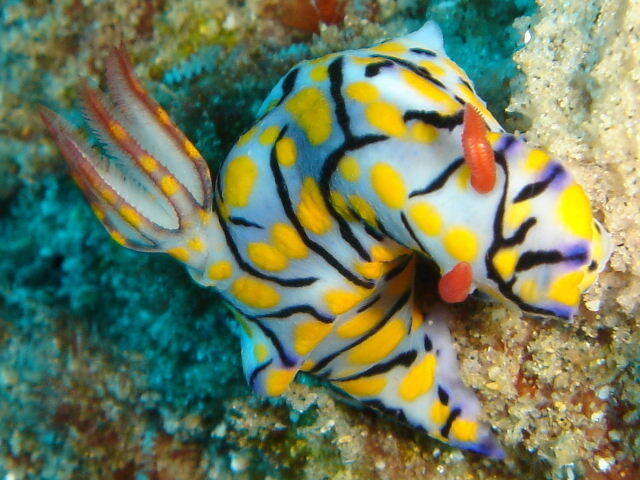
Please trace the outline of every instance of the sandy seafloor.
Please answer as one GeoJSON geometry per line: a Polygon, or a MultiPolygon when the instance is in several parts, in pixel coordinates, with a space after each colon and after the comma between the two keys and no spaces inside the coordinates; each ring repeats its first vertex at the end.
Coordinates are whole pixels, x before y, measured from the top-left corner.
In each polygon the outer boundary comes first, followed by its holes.
{"type": "Polygon", "coordinates": [[[217,479],[580,479],[640,479],[640,329],[640,3],[634,0],[432,0],[322,1],[324,25],[312,14],[292,16],[292,0],[115,0],[5,1],[0,4],[0,479],[116,479],[120,480],[217,479]],[[392,37],[418,27],[427,16],[442,24],[449,54],[465,68],[494,113],[510,131],[517,130],[564,161],[586,187],[598,217],[612,234],[615,247],[609,266],[586,297],[580,314],[572,324],[523,318],[503,308],[477,302],[462,308],[454,329],[465,382],[476,389],[508,455],[502,463],[448,447],[411,430],[337,401],[327,389],[304,378],[279,401],[256,399],[244,384],[237,342],[218,296],[193,284],[185,271],[169,258],[126,251],[109,240],[67,175],[61,158],[38,121],[34,106],[40,101],[80,124],[77,96],[81,77],[101,85],[107,47],[124,38],[142,79],[216,169],[235,138],[249,127],[262,98],[285,71],[298,61],[392,37]]]}

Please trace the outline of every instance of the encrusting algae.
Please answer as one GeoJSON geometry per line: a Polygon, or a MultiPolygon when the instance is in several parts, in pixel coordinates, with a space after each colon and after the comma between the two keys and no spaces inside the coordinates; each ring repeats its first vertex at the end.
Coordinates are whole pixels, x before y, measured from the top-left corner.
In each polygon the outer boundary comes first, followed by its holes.
{"type": "MultiPolygon", "coordinates": [[[[509,456],[504,464],[461,453],[386,420],[334,402],[326,390],[299,385],[280,402],[240,396],[238,353],[224,326],[224,310],[165,262],[130,256],[109,245],[62,176],[42,181],[44,170],[31,169],[32,187],[13,184],[4,199],[12,215],[0,218],[8,254],[0,276],[3,299],[0,338],[6,347],[2,357],[2,379],[7,389],[1,400],[0,426],[23,425],[0,449],[7,474],[32,478],[100,478],[99,470],[112,472],[119,478],[296,478],[403,478],[438,474],[439,478],[633,478],[637,477],[638,370],[637,297],[638,268],[633,233],[638,228],[635,153],[633,95],[622,93],[635,88],[638,49],[617,47],[635,42],[632,26],[639,24],[637,7],[612,2],[590,3],[586,10],[544,2],[537,16],[522,17],[515,23],[527,43],[515,56],[524,73],[516,80],[507,127],[526,129],[528,139],[566,160],[591,197],[597,217],[614,236],[613,259],[572,324],[525,319],[501,307],[478,302],[460,309],[466,319],[453,321],[452,333],[458,345],[463,381],[477,390],[488,418],[509,456]],[[123,442],[132,448],[86,460],[112,442],[123,442]],[[62,204],[79,225],[71,231],[59,212],[62,204]],[[155,305],[168,289],[175,293],[172,302],[155,305]],[[26,270],[18,259],[22,256],[36,258],[26,270]],[[109,438],[91,434],[108,424],[109,438]],[[35,245],[18,239],[43,238],[35,245]],[[47,453],[62,446],[63,456],[47,453]],[[36,408],[43,398],[50,409],[36,408]]],[[[218,158],[251,119],[270,84],[299,60],[396,35],[425,17],[423,10],[408,2],[347,2],[343,20],[330,27],[319,25],[320,35],[309,41],[307,30],[283,27],[277,17],[255,18],[259,1],[240,8],[218,1],[217,12],[234,11],[222,21],[234,34],[195,40],[190,60],[171,51],[182,39],[153,54],[162,39],[159,30],[188,11],[203,11],[204,3],[159,5],[146,37],[129,44],[144,77],[146,67],[158,81],[155,94],[208,158],[218,158]],[[264,29],[271,29],[274,44],[249,50],[264,29]],[[246,106],[226,124],[211,113],[246,106]],[[227,48],[241,49],[236,61],[223,59],[227,48]],[[145,56],[168,59],[162,68],[144,60],[145,56]],[[279,48],[295,39],[305,41],[278,53],[279,48]],[[240,84],[220,83],[231,72],[240,84]],[[208,96],[216,84],[224,85],[215,99],[208,96]],[[250,73],[259,69],[271,76],[263,80],[250,73]]],[[[428,8],[446,32],[484,19],[480,32],[491,31],[475,2],[437,2],[428,8]]],[[[473,69],[486,50],[462,63],[493,110],[507,98],[494,81],[483,82],[473,69]]],[[[66,97],[72,94],[77,74],[64,75],[66,97]]],[[[526,13],[522,3],[505,7],[504,16],[526,13]]],[[[33,122],[27,143],[41,127],[33,122]]],[[[22,168],[33,168],[25,152],[22,168]]]]}

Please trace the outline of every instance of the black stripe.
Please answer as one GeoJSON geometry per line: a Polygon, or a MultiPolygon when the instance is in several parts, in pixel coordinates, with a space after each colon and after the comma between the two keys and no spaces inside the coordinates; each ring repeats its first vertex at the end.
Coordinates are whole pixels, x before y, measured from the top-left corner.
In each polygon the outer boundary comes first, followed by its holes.
{"type": "Polygon", "coordinates": [[[365,71],[365,77],[369,78],[373,77],[379,74],[382,68],[393,66],[393,63],[387,60],[376,63],[373,63],[366,66],[365,71]]]}
{"type": "Polygon", "coordinates": [[[275,146],[285,133],[289,126],[284,126],[281,131],[271,150],[270,159],[270,165],[279,198],[285,212],[289,220],[292,224],[305,244],[313,251],[323,258],[332,267],[348,280],[357,285],[366,288],[372,288],[374,284],[372,282],[362,279],[346,268],[342,264],[320,245],[312,240],[302,226],[294,211],[289,194],[287,186],[279,166],[276,154],[275,146]]]}
{"type": "Polygon", "coordinates": [[[439,385],[438,384],[437,392],[439,399],[439,400],[444,406],[448,405],[449,401],[449,394],[439,385]]]}
{"type": "MultiPolygon", "coordinates": [[[[370,225],[366,223],[364,223],[364,228],[366,233],[373,238],[379,242],[381,242],[384,238],[384,236],[370,225]]],[[[355,217],[360,217],[354,212],[353,212],[355,217]]]]}
{"type": "MultiPolygon", "coordinates": [[[[345,138],[345,143],[353,138],[350,126],[350,119],[347,112],[345,102],[341,91],[343,80],[342,67],[344,58],[340,57],[330,63],[328,71],[330,82],[330,92],[335,105],[335,112],[337,120],[345,138]]],[[[328,185],[322,185],[321,189],[326,206],[331,215],[336,220],[341,235],[344,239],[358,254],[361,259],[368,262],[371,258],[368,252],[356,237],[345,219],[337,212],[332,203],[330,197],[330,189],[328,185]]]]}
{"type": "Polygon", "coordinates": [[[441,429],[440,432],[443,437],[448,438],[453,421],[461,414],[461,409],[457,407],[456,406],[450,413],[444,425],[441,429]]]}
{"type": "Polygon", "coordinates": [[[304,313],[312,316],[318,320],[324,323],[331,323],[334,321],[335,317],[326,316],[316,310],[316,309],[309,305],[295,305],[273,312],[263,315],[259,315],[255,318],[286,318],[294,315],[298,313],[304,313]]]}
{"type": "Polygon", "coordinates": [[[317,373],[342,353],[353,348],[366,340],[379,331],[389,320],[392,316],[396,314],[399,310],[405,306],[410,296],[411,291],[409,290],[402,295],[382,318],[375,327],[370,330],[364,335],[357,340],[346,346],[330,354],[319,360],[317,364],[308,373],[317,373]]]}
{"type": "Polygon", "coordinates": [[[287,279],[283,279],[265,274],[254,268],[243,259],[231,235],[228,227],[220,211],[217,199],[214,197],[213,205],[220,225],[222,230],[228,247],[237,263],[243,271],[261,279],[270,281],[282,286],[289,287],[302,287],[310,285],[319,280],[315,277],[308,277],[287,279]]]}
{"type": "Polygon", "coordinates": [[[555,164],[552,168],[551,172],[548,177],[548,178],[542,181],[532,183],[525,185],[519,193],[515,197],[512,203],[518,203],[537,196],[544,192],[556,177],[563,172],[563,168],[559,164],[555,164]]]}
{"type": "Polygon", "coordinates": [[[536,218],[530,216],[525,222],[521,224],[511,237],[504,239],[504,246],[511,246],[518,245],[524,242],[525,239],[528,232],[537,222],[536,218]]]}
{"type": "Polygon", "coordinates": [[[433,75],[426,69],[422,67],[416,65],[410,62],[397,57],[382,55],[376,55],[371,56],[377,58],[383,58],[403,67],[409,70],[419,76],[425,79],[444,90],[447,91],[445,85],[439,80],[433,77],[433,75]]]}
{"type": "Polygon", "coordinates": [[[423,55],[431,57],[437,57],[436,53],[430,50],[422,48],[411,48],[410,51],[414,53],[423,55]]]}
{"type": "Polygon", "coordinates": [[[461,157],[452,162],[444,171],[423,189],[415,190],[409,194],[409,198],[416,196],[429,194],[443,187],[450,177],[464,163],[464,158],[461,157]]]}
{"type": "Polygon", "coordinates": [[[428,251],[418,238],[415,233],[413,229],[410,225],[406,216],[404,212],[402,212],[401,215],[401,220],[405,228],[411,237],[414,241],[419,247],[423,253],[427,254],[428,251]]]}
{"type": "Polygon", "coordinates": [[[447,129],[450,131],[463,124],[463,109],[454,114],[448,115],[443,115],[435,111],[413,110],[409,110],[404,113],[403,118],[405,123],[411,120],[419,120],[429,125],[442,129],[447,129]]]}
{"type": "Polygon", "coordinates": [[[276,349],[280,358],[282,364],[287,367],[291,367],[295,365],[295,363],[286,353],[279,339],[275,333],[261,322],[254,317],[248,317],[259,327],[267,338],[271,341],[273,345],[276,349]]]}
{"type": "Polygon", "coordinates": [[[241,217],[234,216],[229,218],[229,222],[235,225],[256,228],[260,229],[264,229],[264,227],[263,226],[248,220],[242,217],[241,217]]]}
{"type": "Polygon", "coordinates": [[[357,313],[360,313],[368,309],[380,299],[380,294],[375,294],[356,310],[357,313]]]}
{"type": "Polygon", "coordinates": [[[409,264],[413,257],[408,255],[407,258],[385,274],[383,278],[386,282],[388,282],[403,272],[409,264]]]}
{"type": "Polygon", "coordinates": [[[467,87],[470,91],[475,93],[473,88],[470,83],[466,80],[460,77],[458,77],[458,79],[460,82],[461,83],[467,87]]]}
{"type": "Polygon", "coordinates": [[[359,373],[345,377],[330,379],[333,382],[339,382],[359,379],[387,372],[395,367],[399,365],[406,367],[409,367],[415,360],[417,356],[417,352],[413,350],[402,353],[385,362],[378,363],[359,373]]]}
{"type": "Polygon", "coordinates": [[[273,359],[270,359],[257,367],[252,371],[249,377],[248,382],[251,388],[255,390],[255,382],[257,377],[259,373],[267,368],[273,361],[273,359]]]}
{"type": "Polygon", "coordinates": [[[424,347],[426,352],[430,352],[433,348],[433,345],[431,340],[428,334],[425,334],[424,339],[424,347]]]}
{"type": "Polygon", "coordinates": [[[293,90],[299,72],[299,68],[294,68],[286,75],[283,81],[282,87],[283,93],[281,97],[276,105],[276,107],[282,104],[283,102],[293,90]]]}

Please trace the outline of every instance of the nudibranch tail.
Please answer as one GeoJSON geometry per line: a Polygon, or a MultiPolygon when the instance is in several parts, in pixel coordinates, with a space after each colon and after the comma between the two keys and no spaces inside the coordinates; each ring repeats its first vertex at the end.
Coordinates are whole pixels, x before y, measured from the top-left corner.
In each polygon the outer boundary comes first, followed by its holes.
{"type": "Polygon", "coordinates": [[[462,138],[465,162],[469,167],[471,174],[471,184],[476,191],[480,193],[487,193],[493,190],[496,182],[496,168],[494,152],[487,138],[486,138],[488,131],[483,118],[477,110],[472,104],[468,103],[465,106],[463,121],[463,131],[462,138]]]}
{"type": "Polygon", "coordinates": [[[83,90],[84,107],[87,120],[103,145],[108,156],[103,157],[83,140],[66,121],[47,108],[40,108],[41,117],[64,156],[73,177],[114,240],[124,246],[140,251],[161,251],[169,253],[192,266],[200,266],[205,261],[207,250],[203,230],[211,218],[211,184],[209,171],[204,161],[193,145],[175,128],[162,109],[146,94],[133,74],[123,52],[116,49],[109,59],[110,97],[84,84],[83,90]],[[155,108],[155,116],[151,114],[151,108],[155,108]]]}

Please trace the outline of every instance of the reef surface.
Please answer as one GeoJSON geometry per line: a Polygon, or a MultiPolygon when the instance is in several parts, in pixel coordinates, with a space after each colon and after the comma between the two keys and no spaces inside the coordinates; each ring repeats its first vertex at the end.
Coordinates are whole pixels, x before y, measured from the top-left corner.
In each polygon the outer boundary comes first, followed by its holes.
{"type": "Polygon", "coordinates": [[[431,478],[452,479],[639,479],[640,441],[640,162],[640,3],[614,0],[514,0],[495,2],[484,0],[316,0],[316,10],[305,0],[182,0],[178,1],[10,0],[0,5],[0,366],[0,478],[7,479],[377,479],[431,478]],[[428,16],[440,22],[450,56],[465,68],[497,117],[511,130],[518,130],[565,162],[587,188],[599,218],[613,235],[615,248],[610,264],[572,324],[523,318],[504,308],[476,302],[462,307],[454,327],[464,380],[479,392],[487,415],[509,455],[504,464],[458,451],[350,405],[307,376],[280,400],[268,401],[254,397],[244,384],[234,327],[215,293],[197,287],[172,259],[126,251],[110,241],[66,173],[62,161],[34,114],[36,103],[45,103],[80,125],[82,118],[75,99],[82,76],[99,86],[108,46],[125,40],[138,73],[215,169],[236,138],[249,127],[262,99],[282,74],[298,61],[392,37],[418,27],[428,16]]]}

